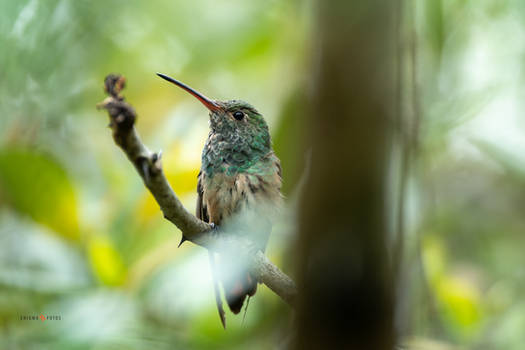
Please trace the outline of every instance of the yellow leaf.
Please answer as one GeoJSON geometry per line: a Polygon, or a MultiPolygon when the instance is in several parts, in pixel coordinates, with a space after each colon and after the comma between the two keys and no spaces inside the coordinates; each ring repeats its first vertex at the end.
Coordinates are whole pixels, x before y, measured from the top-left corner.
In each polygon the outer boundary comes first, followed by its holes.
{"type": "Polygon", "coordinates": [[[440,281],[437,287],[437,295],[443,310],[444,315],[453,326],[453,329],[461,335],[467,337],[473,334],[477,329],[481,317],[480,294],[476,286],[471,282],[466,279],[462,279],[457,277],[445,276],[440,281]]]}
{"type": "Polygon", "coordinates": [[[113,286],[120,285],[125,281],[126,274],[126,270],[119,253],[117,251],[110,240],[104,236],[96,236],[91,238],[88,244],[88,250],[90,262],[93,270],[100,281],[104,284],[113,286]]]}

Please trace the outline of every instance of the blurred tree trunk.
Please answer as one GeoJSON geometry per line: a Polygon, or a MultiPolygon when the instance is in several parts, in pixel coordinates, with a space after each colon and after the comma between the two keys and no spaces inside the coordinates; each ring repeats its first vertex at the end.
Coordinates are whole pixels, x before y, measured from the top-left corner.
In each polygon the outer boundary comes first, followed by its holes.
{"type": "Polygon", "coordinates": [[[387,248],[389,236],[387,222],[392,208],[387,207],[388,159],[392,133],[396,125],[394,100],[396,87],[395,68],[396,31],[394,27],[395,2],[385,0],[353,1],[347,0],[319,1],[317,3],[317,37],[314,44],[313,91],[308,140],[312,147],[310,173],[300,210],[300,241],[298,318],[294,345],[296,349],[392,349],[395,341],[393,318],[394,287],[392,282],[391,261],[387,248]]]}

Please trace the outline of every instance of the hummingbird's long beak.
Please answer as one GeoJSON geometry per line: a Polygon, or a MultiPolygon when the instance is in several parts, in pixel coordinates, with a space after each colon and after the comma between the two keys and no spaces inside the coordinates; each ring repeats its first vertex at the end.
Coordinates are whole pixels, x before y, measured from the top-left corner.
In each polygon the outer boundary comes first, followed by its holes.
{"type": "Polygon", "coordinates": [[[160,77],[182,88],[195,97],[206,107],[211,111],[217,111],[222,108],[214,101],[208,98],[202,94],[198,92],[192,88],[181,82],[168,76],[161,73],[155,73],[160,77]]]}

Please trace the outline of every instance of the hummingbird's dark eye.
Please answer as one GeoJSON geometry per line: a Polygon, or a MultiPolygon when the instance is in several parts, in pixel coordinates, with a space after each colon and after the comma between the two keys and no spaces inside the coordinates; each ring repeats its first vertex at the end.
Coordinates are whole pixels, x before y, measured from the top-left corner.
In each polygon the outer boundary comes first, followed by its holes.
{"type": "Polygon", "coordinates": [[[240,111],[237,111],[233,113],[233,116],[235,119],[240,121],[241,120],[244,118],[244,113],[240,111]]]}

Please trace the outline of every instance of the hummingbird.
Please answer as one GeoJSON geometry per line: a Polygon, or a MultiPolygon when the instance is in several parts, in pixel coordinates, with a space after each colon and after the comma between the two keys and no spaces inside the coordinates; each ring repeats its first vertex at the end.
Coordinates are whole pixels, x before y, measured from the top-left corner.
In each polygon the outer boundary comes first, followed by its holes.
{"type": "MultiPolygon", "coordinates": [[[[213,225],[218,235],[228,233],[244,235],[250,239],[258,249],[264,252],[271,230],[271,221],[282,202],[281,188],[282,172],[280,161],[273,151],[268,125],[262,115],[250,104],[241,100],[218,101],[209,98],[185,84],[164,74],[157,73],[157,75],[190,93],[209,110],[209,122],[210,130],[202,152],[200,171],[198,175],[196,217],[213,225]]],[[[227,304],[234,314],[239,314],[246,299],[251,297],[256,293],[258,281],[240,256],[234,252],[215,253],[208,250],[217,308],[222,325],[226,329],[226,322],[219,285],[221,284],[227,304]]],[[[181,243],[185,240],[183,236],[181,243]]]]}

